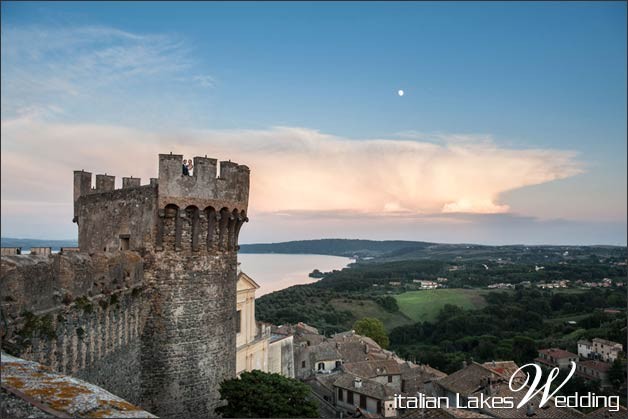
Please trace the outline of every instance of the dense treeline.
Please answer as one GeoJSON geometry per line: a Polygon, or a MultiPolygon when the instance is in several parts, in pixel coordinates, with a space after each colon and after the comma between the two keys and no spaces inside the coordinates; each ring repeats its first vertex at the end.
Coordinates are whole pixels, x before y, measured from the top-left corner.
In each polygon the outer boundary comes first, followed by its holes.
{"type": "Polygon", "coordinates": [[[304,322],[318,328],[323,333],[329,334],[349,329],[354,320],[350,312],[337,310],[330,304],[330,300],[341,295],[332,291],[318,288],[311,285],[299,285],[266,295],[256,300],[256,313],[257,319],[279,325],[282,324],[304,322]]]}
{"type": "Polygon", "coordinates": [[[396,282],[405,282],[410,283],[416,278],[434,277],[446,271],[447,266],[446,262],[438,261],[418,260],[420,261],[405,261],[370,264],[357,264],[352,267],[330,273],[312,286],[321,289],[329,289],[341,292],[367,290],[372,288],[374,284],[380,286],[387,286],[391,281],[396,282]]]}
{"type": "Polygon", "coordinates": [[[447,372],[458,370],[462,362],[471,358],[479,362],[501,359],[512,359],[519,363],[527,363],[537,356],[537,348],[559,346],[575,352],[577,339],[598,337],[623,342],[626,335],[626,314],[607,314],[598,309],[606,308],[610,301],[623,307],[627,304],[624,290],[589,290],[591,291],[575,294],[560,294],[535,290],[518,290],[513,293],[491,293],[486,297],[488,305],[482,309],[466,311],[450,305],[443,308],[434,322],[420,322],[413,325],[398,327],[390,332],[391,347],[402,356],[430,364],[447,372]],[[563,316],[579,312],[582,316],[574,326],[561,320],[563,316]]]}
{"type": "Polygon", "coordinates": [[[432,260],[409,260],[370,264],[359,263],[339,271],[329,273],[313,286],[338,291],[361,291],[369,289],[374,286],[385,287],[391,282],[400,282],[404,285],[413,286],[412,280],[435,280],[440,277],[448,278],[447,287],[481,287],[500,282],[519,284],[525,281],[535,283],[559,280],[582,281],[599,281],[606,277],[618,282],[625,282],[627,273],[626,266],[614,265],[587,258],[566,264],[548,264],[538,271],[535,264],[509,264],[503,265],[490,262],[467,262],[463,263],[432,260]]]}
{"type": "Polygon", "coordinates": [[[420,259],[439,260],[498,260],[508,263],[555,263],[578,260],[591,257],[598,259],[614,260],[621,261],[625,260],[625,248],[612,246],[537,246],[512,245],[502,246],[488,246],[473,244],[442,244],[413,241],[383,241],[340,239],[322,239],[273,243],[241,245],[240,251],[244,253],[321,254],[364,258],[369,257],[375,257],[374,262],[402,260],[416,260],[420,259]]]}
{"type": "Polygon", "coordinates": [[[320,240],[308,240],[277,243],[247,244],[241,245],[240,252],[245,253],[273,253],[296,254],[319,254],[343,256],[363,255],[364,256],[376,256],[398,251],[401,249],[411,249],[415,250],[427,247],[430,243],[410,241],[382,241],[347,239],[322,239],[320,240]]]}
{"type": "MultiPolygon", "coordinates": [[[[415,241],[406,241],[398,240],[382,241],[347,239],[319,239],[277,243],[245,244],[240,245],[240,253],[320,254],[352,257],[356,256],[362,260],[373,258],[368,263],[378,263],[384,261],[415,260],[468,261],[486,262],[491,261],[506,264],[554,264],[577,261],[602,262],[608,263],[625,261],[626,248],[615,246],[528,246],[521,245],[489,246],[473,244],[443,244],[415,241]]],[[[76,240],[47,240],[21,239],[2,237],[0,240],[3,247],[52,247],[56,249],[62,246],[76,246],[76,240]]]]}

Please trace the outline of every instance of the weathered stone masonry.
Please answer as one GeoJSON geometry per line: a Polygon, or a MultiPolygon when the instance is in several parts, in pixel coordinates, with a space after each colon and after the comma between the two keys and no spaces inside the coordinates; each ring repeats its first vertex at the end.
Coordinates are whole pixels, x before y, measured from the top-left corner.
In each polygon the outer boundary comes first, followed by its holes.
{"type": "Polygon", "coordinates": [[[247,219],[249,168],[230,162],[220,162],[220,176],[216,159],[195,157],[193,176],[182,176],[182,155],[160,154],[159,159],[159,178],[142,187],[138,178],[123,178],[123,189],[114,190],[114,176],[96,175],[96,189],[91,188],[92,174],[81,170],[74,173],[74,221],[78,223],[80,253],[47,257],[19,256],[3,257],[2,283],[3,295],[15,295],[13,302],[2,301],[4,319],[9,320],[3,330],[7,342],[15,341],[16,355],[36,360],[93,382],[161,417],[210,417],[219,400],[218,387],[220,382],[235,375],[235,337],[237,246],[239,231],[247,219]],[[27,322],[25,309],[44,317],[47,312],[53,313],[52,325],[39,321],[38,337],[24,347],[19,347],[16,333],[27,322]],[[21,281],[41,288],[33,295],[24,292],[21,281]],[[137,264],[130,267],[128,259],[136,258],[137,264]],[[93,310],[86,314],[84,307],[90,303],[93,310]]]}

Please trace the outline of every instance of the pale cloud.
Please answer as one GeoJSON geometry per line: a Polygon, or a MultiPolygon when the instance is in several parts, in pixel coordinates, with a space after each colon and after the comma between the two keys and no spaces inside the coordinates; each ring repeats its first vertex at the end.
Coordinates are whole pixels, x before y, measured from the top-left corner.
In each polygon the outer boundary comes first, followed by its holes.
{"type": "Polygon", "coordinates": [[[199,69],[192,50],[180,37],[172,34],[136,34],[105,26],[20,26],[2,25],[2,117],[15,117],[25,108],[56,106],[64,101],[82,98],[97,101],[100,96],[110,88],[119,88],[126,82],[140,83],[152,80],[185,83],[209,88],[215,86],[215,80],[208,74],[198,74],[199,69]]]}
{"type": "Polygon", "coordinates": [[[200,86],[208,88],[214,87],[216,83],[214,78],[209,75],[197,75],[192,78],[192,79],[197,82],[198,82],[200,86]]]}
{"type": "Polygon", "coordinates": [[[262,130],[205,130],[158,133],[118,126],[50,123],[27,116],[2,122],[2,201],[11,203],[7,212],[25,202],[46,202],[59,205],[71,202],[72,171],[77,169],[117,175],[119,184],[122,176],[142,177],[146,184],[149,177],[157,177],[157,153],[174,152],[190,157],[204,154],[223,160],[230,159],[251,168],[250,211],[256,213],[309,214],[352,214],[357,217],[408,217],[455,213],[495,214],[509,212],[508,204],[500,201],[502,192],[565,178],[580,173],[582,169],[573,152],[556,150],[503,148],[483,137],[474,142],[471,136],[464,142],[436,144],[428,142],[379,139],[349,139],[322,133],[311,129],[292,127],[278,127],[262,130]]]}

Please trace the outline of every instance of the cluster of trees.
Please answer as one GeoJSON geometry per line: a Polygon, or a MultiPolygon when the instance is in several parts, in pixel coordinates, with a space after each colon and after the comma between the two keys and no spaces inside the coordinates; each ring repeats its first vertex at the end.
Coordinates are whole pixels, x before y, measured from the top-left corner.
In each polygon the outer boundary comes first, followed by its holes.
{"type": "Polygon", "coordinates": [[[297,380],[285,377],[279,374],[267,373],[257,370],[241,373],[239,377],[222,382],[219,389],[221,400],[228,402],[215,410],[224,418],[318,418],[318,404],[312,400],[309,387],[297,380]]]}
{"type": "Polygon", "coordinates": [[[318,328],[323,334],[330,334],[339,332],[349,329],[354,319],[352,313],[348,311],[338,310],[330,304],[330,300],[342,296],[336,292],[315,287],[311,285],[295,286],[263,296],[256,300],[256,316],[260,320],[276,324],[280,324],[304,322],[318,328]]]}
{"type": "Polygon", "coordinates": [[[380,241],[353,239],[322,239],[318,240],[308,240],[284,242],[280,243],[256,244],[245,244],[240,246],[240,253],[272,253],[295,254],[321,254],[328,255],[347,256],[351,257],[355,255],[364,256],[379,256],[398,251],[400,249],[420,249],[428,247],[431,243],[408,241],[380,241]]]}
{"type": "Polygon", "coordinates": [[[577,280],[590,281],[608,278],[624,282],[627,274],[626,266],[621,266],[599,261],[597,258],[587,258],[566,263],[545,263],[542,270],[536,270],[537,263],[498,264],[484,260],[466,262],[426,259],[371,263],[358,263],[342,270],[326,273],[320,281],[310,286],[340,292],[364,292],[376,285],[387,288],[389,281],[398,281],[410,285],[414,279],[436,280],[437,277],[448,277],[448,287],[484,287],[491,284],[502,282],[517,284],[527,281],[534,283],[566,279],[573,282],[577,280]],[[448,270],[455,265],[457,270],[448,270]]]}
{"type": "Polygon", "coordinates": [[[436,278],[436,276],[441,275],[446,271],[449,264],[443,261],[423,260],[409,260],[405,261],[367,264],[358,264],[340,271],[334,271],[321,280],[311,286],[321,289],[332,290],[338,292],[362,292],[371,289],[374,284],[382,286],[386,286],[391,281],[412,282],[412,280],[419,278],[436,278]]]}
{"type": "Polygon", "coordinates": [[[379,319],[373,318],[364,318],[359,320],[354,323],[353,329],[357,334],[371,338],[383,348],[385,349],[388,348],[390,342],[383,323],[379,319]]]}
{"type": "Polygon", "coordinates": [[[617,290],[592,290],[584,293],[568,295],[568,300],[580,310],[580,319],[575,326],[566,325],[564,321],[547,321],[553,318],[560,318],[566,314],[564,304],[556,303],[555,293],[536,290],[518,290],[513,293],[491,293],[486,297],[488,305],[480,310],[463,310],[456,306],[446,305],[433,322],[421,322],[393,329],[389,335],[392,349],[396,350],[401,356],[430,364],[446,372],[451,372],[459,369],[462,361],[471,358],[479,362],[501,359],[511,359],[521,364],[531,362],[537,355],[538,347],[560,346],[575,352],[577,339],[599,337],[622,342],[626,337],[626,313],[618,315],[607,314],[594,308],[607,306],[609,300],[626,305],[626,294],[617,290]]]}

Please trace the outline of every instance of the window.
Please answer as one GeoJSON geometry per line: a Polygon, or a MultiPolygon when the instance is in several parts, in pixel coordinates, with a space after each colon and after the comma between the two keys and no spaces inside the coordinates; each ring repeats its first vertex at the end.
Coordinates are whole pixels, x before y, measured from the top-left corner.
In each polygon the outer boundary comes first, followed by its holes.
{"type": "Polygon", "coordinates": [[[301,368],[305,368],[306,366],[306,362],[304,361],[302,361],[301,366],[301,368]]]}
{"type": "Polygon", "coordinates": [[[354,403],[353,394],[353,392],[349,390],[347,390],[347,403],[352,404],[354,403]]]}
{"type": "Polygon", "coordinates": [[[236,333],[240,333],[241,331],[241,314],[242,316],[241,310],[237,310],[236,321],[236,333]]]}
{"type": "Polygon", "coordinates": [[[324,370],[325,364],[322,362],[318,364],[318,370],[321,371],[319,370],[324,370]]]}
{"type": "Polygon", "coordinates": [[[120,238],[120,250],[129,250],[130,246],[130,235],[128,234],[122,234],[118,237],[120,238]]]}
{"type": "Polygon", "coordinates": [[[367,405],[367,399],[365,395],[360,395],[360,407],[364,409],[366,409],[367,405]]]}
{"type": "Polygon", "coordinates": [[[388,375],[388,383],[392,383],[393,381],[393,377],[392,375],[388,375]]]}
{"type": "Polygon", "coordinates": [[[343,401],[343,390],[340,388],[338,388],[338,399],[339,401],[343,401]]]}

